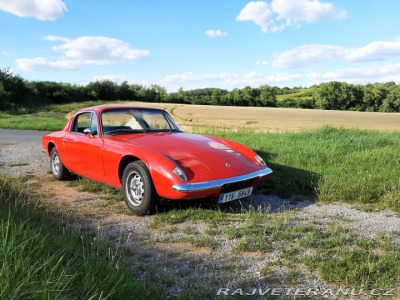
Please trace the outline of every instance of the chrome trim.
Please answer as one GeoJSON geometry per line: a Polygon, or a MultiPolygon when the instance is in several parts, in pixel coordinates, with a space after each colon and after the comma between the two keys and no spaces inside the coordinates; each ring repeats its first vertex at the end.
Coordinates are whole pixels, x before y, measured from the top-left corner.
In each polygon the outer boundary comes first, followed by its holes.
{"type": "Polygon", "coordinates": [[[176,184],[171,187],[178,192],[195,192],[200,191],[223,187],[221,186],[228,183],[232,183],[239,182],[245,180],[263,177],[268,175],[272,173],[272,170],[269,168],[265,168],[265,169],[251,173],[239,176],[223,179],[209,181],[193,183],[181,184],[176,184]]]}

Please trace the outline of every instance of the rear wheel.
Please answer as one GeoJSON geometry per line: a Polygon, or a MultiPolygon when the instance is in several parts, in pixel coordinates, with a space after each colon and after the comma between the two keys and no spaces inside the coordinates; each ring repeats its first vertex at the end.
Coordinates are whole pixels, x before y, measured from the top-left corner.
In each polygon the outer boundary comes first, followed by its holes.
{"type": "Polygon", "coordinates": [[[68,169],[64,166],[59,156],[56,148],[55,147],[51,150],[50,155],[50,167],[54,178],[58,180],[62,180],[67,178],[69,174],[69,173],[68,169]]]}
{"type": "Polygon", "coordinates": [[[141,215],[154,213],[156,209],[160,199],[156,191],[149,171],[146,165],[141,161],[136,161],[127,165],[123,173],[122,180],[123,194],[125,202],[128,208],[137,214],[141,215]]]}

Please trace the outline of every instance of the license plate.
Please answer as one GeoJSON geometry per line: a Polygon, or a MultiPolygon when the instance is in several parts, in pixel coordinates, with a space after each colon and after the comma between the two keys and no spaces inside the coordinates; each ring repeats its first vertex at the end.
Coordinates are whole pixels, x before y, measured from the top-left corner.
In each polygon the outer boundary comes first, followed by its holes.
{"type": "Polygon", "coordinates": [[[220,204],[235,200],[249,196],[252,193],[253,187],[251,187],[243,189],[228,193],[222,194],[220,195],[218,203],[220,204]]]}

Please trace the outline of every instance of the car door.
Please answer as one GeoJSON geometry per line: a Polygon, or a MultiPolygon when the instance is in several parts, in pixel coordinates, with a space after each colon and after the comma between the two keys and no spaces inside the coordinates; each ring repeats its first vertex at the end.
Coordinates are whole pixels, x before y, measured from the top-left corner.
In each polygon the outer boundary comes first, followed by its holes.
{"type": "Polygon", "coordinates": [[[72,172],[84,177],[98,181],[104,181],[104,171],[102,159],[102,153],[104,144],[102,138],[99,137],[99,130],[97,114],[94,112],[87,111],[89,112],[83,112],[75,116],[70,132],[63,139],[65,157],[65,164],[72,172]],[[90,129],[90,133],[84,133],[84,129],[90,129]]]}

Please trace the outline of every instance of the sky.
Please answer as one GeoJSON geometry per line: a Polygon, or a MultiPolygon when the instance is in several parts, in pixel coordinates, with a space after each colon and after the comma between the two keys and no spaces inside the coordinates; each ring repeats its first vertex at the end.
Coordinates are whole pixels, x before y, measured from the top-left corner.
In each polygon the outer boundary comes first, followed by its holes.
{"type": "Polygon", "coordinates": [[[13,73],[31,81],[55,81],[83,85],[92,81],[108,79],[118,83],[124,82],[148,86],[155,84],[165,87],[170,92],[177,91],[181,86],[185,90],[197,88],[215,87],[230,90],[247,86],[256,87],[267,85],[283,87],[306,87],[328,81],[343,81],[356,84],[393,81],[400,84],[400,0],[275,0],[259,1],[237,0],[68,0],[0,0],[0,69],[10,68],[13,73]]]}

